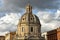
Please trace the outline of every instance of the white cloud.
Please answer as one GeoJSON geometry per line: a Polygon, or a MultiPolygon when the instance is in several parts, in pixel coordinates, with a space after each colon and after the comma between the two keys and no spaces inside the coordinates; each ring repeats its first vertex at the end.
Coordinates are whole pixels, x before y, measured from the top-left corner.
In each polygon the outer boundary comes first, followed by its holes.
{"type": "MultiPolygon", "coordinates": [[[[42,32],[48,31],[56,28],[60,26],[60,19],[59,21],[60,15],[60,11],[58,9],[57,12],[53,14],[52,14],[49,12],[44,11],[40,11],[36,14],[39,18],[41,22],[42,28],[42,32]]],[[[16,29],[17,26],[16,26],[18,23],[19,18],[20,20],[21,14],[20,13],[9,13],[11,14],[6,14],[5,16],[0,18],[0,35],[2,35],[8,32],[11,31],[17,30],[16,29]],[[3,34],[2,34],[2,33],[3,33],[3,34]]]]}
{"type": "Polygon", "coordinates": [[[57,12],[52,14],[48,12],[44,11],[40,11],[36,14],[39,18],[41,22],[42,26],[42,32],[49,31],[57,28],[60,27],[60,10],[57,10],[57,12]]]}
{"type": "Polygon", "coordinates": [[[56,18],[55,16],[55,19],[59,19],[60,21],[60,10],[56,10],[58,11],[55,13],[56,18]]]}
{"type": "Polygon", "coordinates": [[[4,35],[10,32],[7,31],[5,32],[0,32],[0,36],[6,36],[4,35]]]}
{"type": "Polygon", "coordinates": [[[11,30],[15,31],[18,23],[18,21],[21,16],[21,14],[19,13],[9,13],[11,14],[6,14],[6,15],[0,18],[0,34],[1,36],[3,32],[3,36],[6,32],[13,31],[11,30]]]}
{"type": "Polygon", "coordinates": [[[40,19],[44,21],[44,22],[48,22],[52,20],[53,19],[53,15],[49,12],[43,11],[39,11],[37,14],[37,15],[39,18],[40,19]]]}

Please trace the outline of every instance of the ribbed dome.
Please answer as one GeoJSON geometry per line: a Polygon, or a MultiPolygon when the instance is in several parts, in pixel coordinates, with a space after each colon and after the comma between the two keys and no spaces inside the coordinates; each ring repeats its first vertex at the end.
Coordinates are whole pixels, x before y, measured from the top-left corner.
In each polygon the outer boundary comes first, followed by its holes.
{"type": "Polygon", "coordinates": [[[29,14],[30,13],[26,13],[21,17],[20,22],[23,23],[28,23],[26,22],[31,23],[40,23],[40,22],[37,16],[31,13],[29,14]]]}
{"type": "Polygon", "coordinates": [[[40,24],[40,22],[37,16],[33,14],[32,13],[32,7],[28,4],[27,8],[26,6],[26,11],[24,15],[21,17],[20,22],[21,23],[29,23],[27,24],[32,23],[40,24]]]}

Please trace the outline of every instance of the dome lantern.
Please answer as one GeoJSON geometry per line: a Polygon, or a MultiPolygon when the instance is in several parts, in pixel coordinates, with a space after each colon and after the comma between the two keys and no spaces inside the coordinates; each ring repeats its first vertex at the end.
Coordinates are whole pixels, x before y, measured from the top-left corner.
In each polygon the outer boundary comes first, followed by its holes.
{"type": "Polygon", "coordinates": [[[29,3],[26,7],[26,12],[28,13],[32,13],[32,7],[29,3]]]}

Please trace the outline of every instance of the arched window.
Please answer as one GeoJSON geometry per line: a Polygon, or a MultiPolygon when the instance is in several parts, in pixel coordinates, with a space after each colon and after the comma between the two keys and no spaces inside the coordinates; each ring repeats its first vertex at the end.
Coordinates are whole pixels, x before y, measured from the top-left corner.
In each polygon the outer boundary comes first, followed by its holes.
{"type": "Polygon", "coordinates": [[[24,32],[24,27],[22,27],[22,32],[24,32]]]}
{"type": "Polygon", "coordinates": [[[33,32],[33,27],[31,27],[31,32],[33,32]]]}

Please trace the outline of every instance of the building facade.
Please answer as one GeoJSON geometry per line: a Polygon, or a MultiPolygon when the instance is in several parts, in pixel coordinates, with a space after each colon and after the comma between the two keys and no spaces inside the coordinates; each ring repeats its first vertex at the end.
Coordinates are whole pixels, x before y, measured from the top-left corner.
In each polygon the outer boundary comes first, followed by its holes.
{"type": "Polygon", "coordinates": [[[48,32],[47,33],[47,40],[57,40],[57,30],[55,29],[56,30],[52,30],[48,32]]]}
{"type": "Polygon", "coordinates": [[[57,39],[60,40],[60,28],[57,28],[57,39]]]}
{"type": "Polygon", "coordinates": [[[48,32],[47,33],[47,40],[60,40],[60,28],[58,28],[53,30],[52,30],[48,32]]]}
{"type": "Polygon", "coordinates": [[[8,34],[5,34],[5,40],[10,40],[10,33],[6,33],[8,34]]]}
{"type": "Polygon", "coordinates": [[[0,36],[0,40],[5,40],[5,36],[0,36]]]}
{"type": "Polygon", "coordinates": [[[26,7],[26,11],[24,15],[23,15],[19,21],[16,33],[16,36],[14,40],[36,40],[34,39],[39,40],[40,40],[41,36],[41,25],[39,19],[36,15],[32,14],[32,7],[29,3],[26,7]]]}
{"type": "Polygon", "coordinates": [[[13,40],[16,34],[16,32],[9,32],[11,33],[7,33],[5,36],[5,40],[13,40]]]}

